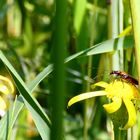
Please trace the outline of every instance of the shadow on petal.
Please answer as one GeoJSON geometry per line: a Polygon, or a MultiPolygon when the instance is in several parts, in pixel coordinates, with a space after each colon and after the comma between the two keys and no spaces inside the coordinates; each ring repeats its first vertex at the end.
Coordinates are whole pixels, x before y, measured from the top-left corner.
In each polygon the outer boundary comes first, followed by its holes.
{"type": "Polygon", "coordinates": [[[114,97],[112,100],[114,101],[108,104],[104,104],[103,106],[108,113],[113,113],[117,111],[121,106],[122,102],[122,99],[120,98],[114,97]]]}

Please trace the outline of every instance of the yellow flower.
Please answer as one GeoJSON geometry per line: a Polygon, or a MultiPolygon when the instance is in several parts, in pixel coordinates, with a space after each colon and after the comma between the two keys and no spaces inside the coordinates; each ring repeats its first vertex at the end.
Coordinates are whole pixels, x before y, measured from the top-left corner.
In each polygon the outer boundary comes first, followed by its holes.
{"type": "Polygon", "coordinates": [[[15,93],[14,92],[14,87],[12,82],[10,82],[12,81],[8,79],[8,78],[1,75],[0,76],[0,94],[1,92],[0,96],[1,94],[0,99],[0,115],[4,116],[2,115],[4,115],[4,111],[7,109],[7,105],[6,98],[4,95],[7,95],[15,93]]]}
{"type": "Polygon", "coordinates": [[[123,81],[115,80],[114,82],[108,83],[102,81],[92,85],[92,88],[94,88],[97,86],[104,88],[103,90],[90,92],[81,94],[74,97],[68,102],[68,107],[77,102],[82,100],[87,99],[98,96],[106,96],[110,101],[111,99],[111,103],[105,104],[103,106],[106,111],[110,114],[113,120],[111,120],[115,123],[121,125],[118,127],[122,130],[126,130],[129,128],[134,126],[136,122],[136,110],[133,101],[136,100],[140,99],[140,96],[138,90],[136,86],[130,83],[125,82],[123,81]],[[113,116],[117,114],[117,117],[113,116]],[[117,122],[115,121],[119,121],[119,123],[117,122]],[[122,122],[120,121],[121,119],[122,121],[122,122]],[[124,113],[123,115],[121,114],[124,113]],[[125,106],[125,110],[124,108],[125,106]],[[117,113],[118,112],[120,113],[117,113]],[[123,124],[120,124],[121,123],[123,124]]]}

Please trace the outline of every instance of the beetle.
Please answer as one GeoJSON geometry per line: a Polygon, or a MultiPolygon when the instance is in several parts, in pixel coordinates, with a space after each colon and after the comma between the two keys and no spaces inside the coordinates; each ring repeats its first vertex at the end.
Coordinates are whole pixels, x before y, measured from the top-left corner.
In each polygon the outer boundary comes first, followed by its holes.
{"type": "Polygon", "coordinates": [[[138,85],[138,80],[137,80],[130,75],[125,72],[121,71],[112,71],[111,70],[110,75],[115,75],[122,79],[135,85],[138,85]]]}

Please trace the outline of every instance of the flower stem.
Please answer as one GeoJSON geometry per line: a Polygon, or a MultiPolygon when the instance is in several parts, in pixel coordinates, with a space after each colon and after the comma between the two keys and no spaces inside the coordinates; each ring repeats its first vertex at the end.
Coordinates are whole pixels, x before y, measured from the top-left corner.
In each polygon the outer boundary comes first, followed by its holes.
{"type": "Polygon", "coordinates": [[[125,130],[121,130],[117,127],[114,126],[114,140],[126,140],[127,135],[127,131],[125,130]]]}

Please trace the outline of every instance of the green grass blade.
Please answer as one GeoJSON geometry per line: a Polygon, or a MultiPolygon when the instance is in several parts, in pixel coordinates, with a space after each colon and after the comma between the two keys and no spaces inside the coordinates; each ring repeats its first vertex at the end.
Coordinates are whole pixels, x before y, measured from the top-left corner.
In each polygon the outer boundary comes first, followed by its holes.
{"type": "Polygon", "coordinates": [[[104,53],[111,52],[117,50],[119,50],[121,46],[124,49],[132,48],[134,44],[134,41],[132,36],[124,36],[126,37],[117,38],[108,40],[101,43],[95,45],[89,48],[79,52],[73,55],[72,55],[65,59],[65,61],[66,63],[70,61],[83,55],[92,55],[104,53]]]}
{"type": "Polygon", "coordinates": [[[74,27],[76,31],[77,34],[79,34],[82,24],[83,20],[86,10],[86,0],[82,0],[82,1],[80,0],[76,0],[75,4],[74,17],[74,27]]]}
{"type": "MultiPolygon", "coordinates": [[[[23,98],[24,102],[26,106],[30,111],[35,122],[37,126],[38,128],[39,126],[39,130],[42,134],[42,131],[46,133],[47,129],[48,131],[48,126],[50,126],[50,121],[48,117],[42,109],[40,105],[38,103],[32,96],[29,90],[25,84],[22,80],[20,76],[17,73],[13,67],[10,63],[6,58],[2,52],[1,50],[0,52],[0,57],[3,62],[6,66],[10,72],[20,93],[23,98]],[[43,130],[43,125],[42,127],[41,123],[44,124],[45,128],[43,130]]],[[[44,139],[47,137],[43,138],[44,139]]],[[[48,135],[47,136],[48,138],[48,135]]]]}
{"type": "Polygon", "coordinates": [[[33,81],[30,81],[32,82],[28,85],[28,89],[29,87],[30,91],[33,91],[40,82],[51,73],[53,69],[53,65],[51,64],[49,65],[45,68],[44,69],[44,70],[37,75],[33,81]]]}
{"type": "Polygon", "coordinates": [[[102,43],[96,45],[92,47],[93,48],[86,53],[87,55],[91,55],[104,53],[111,52],[117,50],[119,50],[123,48],[124,49],[132,48],[134,44],[134,41],[132,36],[125,36],[127,37],[118,38],[105,41],[102,43]]]}
{"type": "Polygon", "coordinates": [[[22,98],[20,98],[14,102],[14,105],[10,107],[10,108],[4,116],[0,122],[0,133],[1,131],[0,135],[0,139],[7,140],[8,136],[9,135],[10,135],[9,131],[10,132],[12,128],[11,126],[13,126],[15,122],[20,111],[21,103],[22,102],[23,104],[23,102],[22,98]]]}

